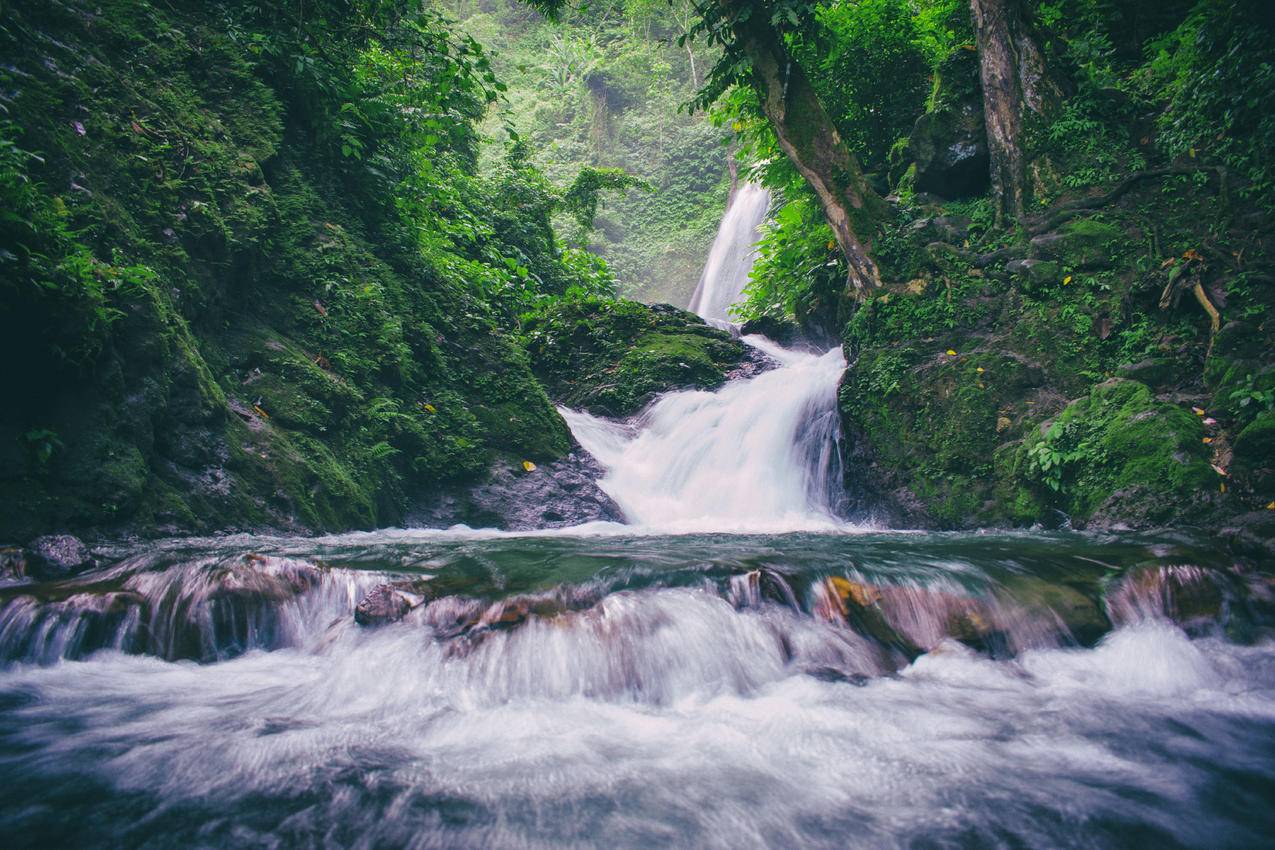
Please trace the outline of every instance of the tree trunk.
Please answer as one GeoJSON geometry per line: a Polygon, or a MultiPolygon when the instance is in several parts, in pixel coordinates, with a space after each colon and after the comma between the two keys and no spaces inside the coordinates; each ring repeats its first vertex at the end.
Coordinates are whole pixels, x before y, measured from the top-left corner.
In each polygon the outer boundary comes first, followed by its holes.
{"type": "MultiPolygon", "coordinates": [[[[839,135],[800,66],[791,58],[780,36],[761,13],[732,24],[736,44],[750,61],[763,112],[772,125],[783,151],[817,195],[840,248],[849,263],[848,284],[860,296],[881,285],[878,270],[870,255],[870,238],[885,210],[884,203],[868,185],[859,165],[839,135]]],[[[728,15],[737,9],[740,0],[717,0],[728,15]]]]}
{"type": "Polygon", "coordinates": [[[1025,225],[1027,207],[1030,197],[1024,148],[1024,130],[1031,116],[1040,116],[1058,99],[1059,91],[1046,74],[1043,56],[1028,29],[1020,0],[971,0],[971,11],[979,56],[985,120],[991,164],[990,174],[999,225],[1011,221],[1020,226],[1025,225]]]}

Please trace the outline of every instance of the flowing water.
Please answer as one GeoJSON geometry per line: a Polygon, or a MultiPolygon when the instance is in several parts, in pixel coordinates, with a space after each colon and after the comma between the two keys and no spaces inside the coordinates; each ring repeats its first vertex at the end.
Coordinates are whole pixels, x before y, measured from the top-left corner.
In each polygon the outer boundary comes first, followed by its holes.
{"type": "Polygon", "coordinates": [[[169,541],[105,553],[113,565],[63,585],[8,589],[0,616],[0,776],[0,838],[5,847],[763,847],[1254,847],[1270,841],[1275,817],[1275,647],[1266,639],[1240,646],[1227,636],[1262,623],[1260,576],[1235,574],[1207,548],[1177,538],[912,534],[662,535],[611,526],[555,535],[390,531],[314,539],[240,537],[169,541]],[[365,590],[387,580],[429,589],[403,621],[376,629],[357,626],[350,614],[365,590]]]}
{"type": "Polygon", "coordinates": [[[715,325],[729,327],[729,308],[737,302],[747,282],[754,262],[757,230],[764,219],[770,202],[770,192],[758,184],[745,183],[733,194],[710,251],[709,256],[688,308],[715,325]]]}
{"type": "Polygon", "coordinates": [[[613,422],[574,411],[562,410],[579,442],[608,470],[600,484],[635,525],[667,531],[785,531],[836,528],[837,492],[840,486],[836,389],[846,363],[839,348],[821,355],[783,349],[761,336],[750,336],[743,339],[778,362],[778,367],[751,379],[734,382],[715,392],[693,391],[666,394],[633,422],[613,422]]]}
{"type": "MultiPolygon", "coordinates": [[[[0,847],[706,848],[1269,847],[1275,826],[1275,579],[1185,536],[894,532],[853,525],[842,518],[835,397],[843,356],[784,350],[762,337],[745,337],[774,367],[716,390],[669,393],[632,421],[615,422],[565,410],[575,435],[606,469],[601,483],[631,522],[527,534],[469,530],[386,530],[321,538],[230,536],[99,547],[100,568],[63,582],[0,584],[0,847]]],[[[720,263],[746,258],[765,192],[744,187],[712,252],[720,263]]],[[[720,321],[739,291],[737,274],[725,291],[696,294],[701,312],[720,321]]]]}

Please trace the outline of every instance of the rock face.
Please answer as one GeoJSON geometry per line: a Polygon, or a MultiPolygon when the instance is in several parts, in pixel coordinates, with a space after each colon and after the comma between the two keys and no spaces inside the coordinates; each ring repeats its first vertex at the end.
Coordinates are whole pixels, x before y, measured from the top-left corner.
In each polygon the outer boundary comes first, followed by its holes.
{"type": "Polygon", "coordinates": [[[565,458],[527,470],[521,463],[501,463],[494,467],[488,479],[474,486],[457,487],[421,500],[408,513],[407,524],[420,527],[448,527],[455,524],[520,531],[573,526],[596,521],[624,522],[623,515],[618,506],[595,483],[605,472],[594,458],[578,447],[565,458]]]}
{"type": "Polygon", "coordinates": [[[984,124],[976,58],[965,50],[959,51],[940,68],[934,107],[918,118],[909,137],[906,154],[915,167],[914,189],[951,199],[979,194],[987,188],[989,177],[989,155],[984,124]]]}
{"type": "Polygon", "coordinates": [[[32,541],[28,548],[27,568],[30,575],[43,580],[55,580],[71,576],[95,566],[95,562],[89,549],[82,541],[72,535],[58,534],[39,537],[32,541]]]}
{"type": "MultiPolygon", "coordinates": [[[[5,98],[6,119],[21,129],[23,149],[42,153],[22,160],[20,205],[7,193],[0,207],[49,211],[23,216],[28,250],[68,270],[111,255],[121,240],[92,223],[109,222],[128,230],[128,287],[42,287],[26,282],[28,264],[2,261],[5,293],[0,319],[0,392],[12,402],[0,422],[0,540],[22,540],[53,531],[154,535],[265,528],[316,532],[402,523],[399,494],[463,476],[478,477],[501,455],[551,461],[570,449],[569,431],[529,369],[524,352],[475,293],[472,271],[422,254],[385,207],[356,200],[381,178],[352,176],[326,155],[327,141],[283,131],[316,108],[250,52],[248,42],[272,32],[264,21],[253,37],[219,52],[215,73],[189,75],[222,25],[193,6],[136,1],[134,18],[107,40],[86,4],[5,6],[5,32],[42,32],[68,59],[55,64],[37,38],[6,42],[5,70],[26,82],[5,98]],[[150,115],[146,131],[73,133],[50,103],[68,103],[82,116],[150,115]],[[199,201],[180,180],[139,179],[137,169],[173,174],[175,166],[200,175],[199,201]],[[160,85],[182,106],[151,115],[143,105],[160,85]],[[63,210],[68,160],[75,163],[76,202],[63,210]],[[164,138],[185,139],[180,166],[164,138]]],[[[518,222],[517,252],[495,223],[490,256],[528,252],[531,274],[565,290],[578,275],[560,261],[546,211],[481,201],[472,192],[465,214],[490,223],[503,216],[518,222]]],[[[355,73],[329,39],[323,49],[336,74],[355,73]]]]}

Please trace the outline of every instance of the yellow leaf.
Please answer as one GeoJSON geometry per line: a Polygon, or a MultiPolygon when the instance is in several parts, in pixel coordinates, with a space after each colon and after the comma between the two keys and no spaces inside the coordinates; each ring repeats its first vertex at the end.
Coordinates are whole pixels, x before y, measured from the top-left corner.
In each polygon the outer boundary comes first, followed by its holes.
{"type": "Polygon", "coordinates": [[[522,465],[523,469],[527,472],[532,472],[538,467],[532,462],[527,460],[523,460],[522,465]]]}
{"type": "Polygon", "coordinates": [[[423,405],[423,409],[429,413],[433,414],[437,412],[436,408],[432,404],[426,403],[423,405]]]}
{"type": "Polygon", "coordinates": [[[836,245],[835,241],[829,240],[827,243],[827,249],[830,250],[834,249],[836,245]]]}
{"type": "Polygon", "coordinates": [[[1206,437],[1208,436],[1202,438],[1202,442],[1205,444],[1209,444],[1214,440],[1210,437],[1206,437]]]}
{"type": "Polygon", "coordinates": [[[1271,501],[1266,505],[1266,509],[1269,510],[1275,511],[1275,501],[1271,501]]]}
{"type": "Polygon", "coordinates": [[[1224,493],[1225,493],[1227,489],[1225,484],[1224,482],[1219,484],[1219,492],[1224,493]]]}
{"type": "Polygon", "coordinates": [[[1196,149],[1192,146],[1191,148],[1190,146],[1188,153],[1191,158],[1195,158],[1196,156],[1196,149]]]}
{"type": "Polygon", "coordinates": [[[957,356],[957,351],[953,349],[948,349],[945,353],[949,356],[957,356]]]}
{"type": "Polygon", "coordinates": [[[1192,412],[1199,416],[1204,416],[1206,411],[1198,407],[1192,407],[1192,412]]]}
{"type": "Polygon", "coordinates": [[[1073,279],[1071,275],[1067,275],[1062,281],[1063,285],[1067,285],[1071,283],[1072,279],[1073,279]]]}
{"type": "Polygon", "coordinates": [[[985,372],[985,370],[983,367],[979,366],[976,370],[977,373],[981,374],[985,372]]]}
{"type": "Polygon", "coordinates": [[[258,405],[254,404],[253,409],[261,418],[266,419],[270,418],[268,413],[258,405]]]}

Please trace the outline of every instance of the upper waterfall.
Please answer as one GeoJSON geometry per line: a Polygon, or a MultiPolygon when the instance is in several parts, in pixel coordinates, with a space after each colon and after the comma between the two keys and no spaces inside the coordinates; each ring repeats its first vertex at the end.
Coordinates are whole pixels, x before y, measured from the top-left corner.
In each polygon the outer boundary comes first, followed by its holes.
{"type": "Polygon", "coordinates": [[[689,305],[689,309],[711,323],[730,321],[729,308],[737,302],[748,280],[755,257],[755,244],[758,237],[757,231],[765,216],[770,202],[770,192],[759,184],[745,183],[734,193],[723,217],[701,276],[689,305]]]}

